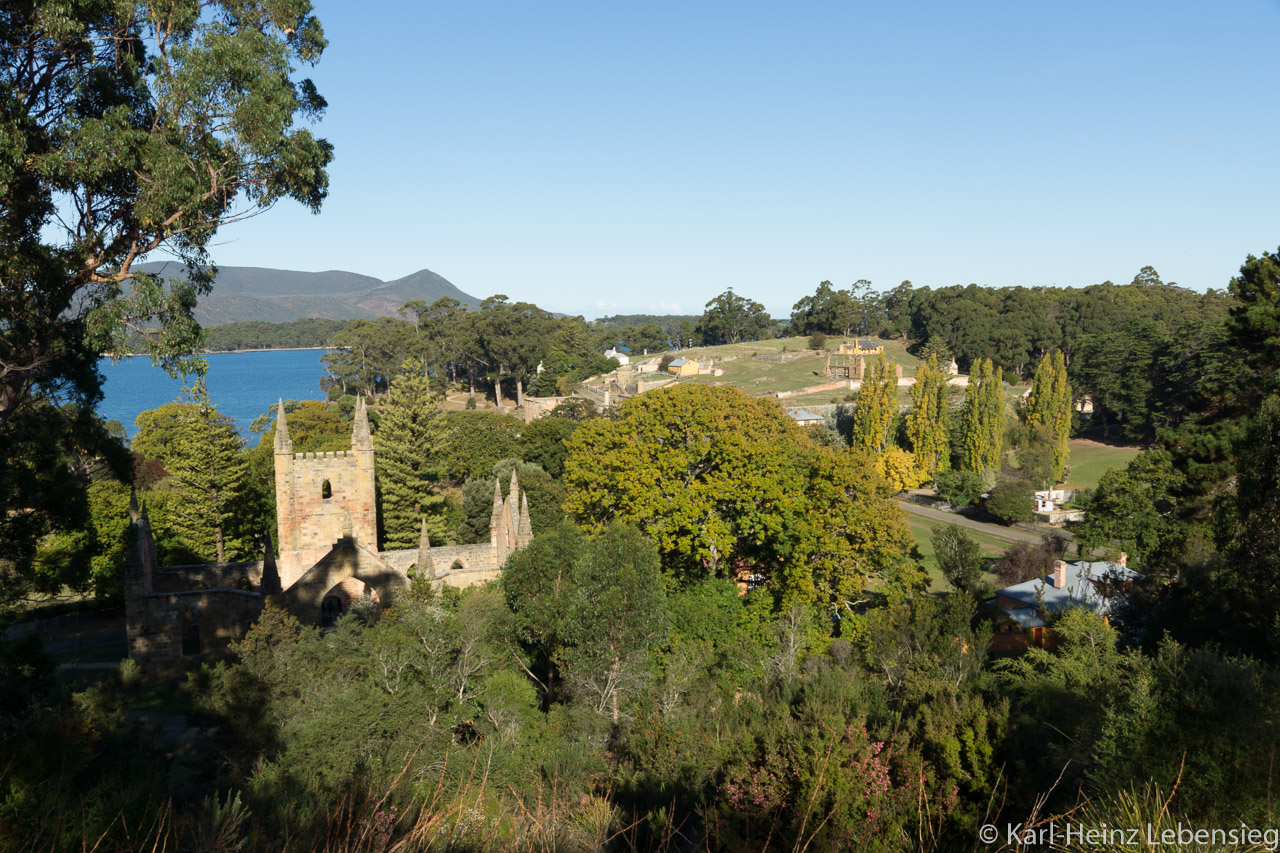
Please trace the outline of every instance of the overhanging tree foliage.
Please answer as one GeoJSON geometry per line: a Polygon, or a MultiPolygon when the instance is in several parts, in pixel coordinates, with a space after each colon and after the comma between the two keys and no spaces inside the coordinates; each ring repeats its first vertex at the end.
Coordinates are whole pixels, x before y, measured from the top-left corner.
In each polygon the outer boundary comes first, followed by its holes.
{"type": "Polygon", "coordinates": [[[317,210],[326,193],[331,146],[294,122],[319,116],[326,105],[310,81],[293,79],[297,63],[314,64],[326,43],[307,0],[272,2],[106,2],[74,4],[30,0],[6,4],[0,19],[0,274],[0,421],[5,423],[34,390],[63,382],[86,403],[96,399],[98,379],[92,367],[99,353],[122,347],[125,333],[147,323],[148,352],[169,363],[188,352],[198,332],[190,313],[197,294],[208,287],[208,277],[195,270],[189,281],[161,282],[132,268],[140,258],[162,247],[196,268],[206,261],[206,246],[220,225],[246,217],[287,197],[317,210]]]}
{"type": "MultiPolygon", "coordinates": [[[[331,146],[295,123],[318,117],[326,105],[310,81],[295,77],[296,66],[316,62],[326,42],[307,0],[63,2],[59,0],[16,0],[0,7],[0,434],[9,456],[26,456],[29,432],[12,425],[17,414],[54,392],[89,412],[100,397],[99,354],[124,351],[127,333],[142,331],[148,353],[171,368],[191,351],[200,333],[191,315],[197,296],[210,286],[206,247],[221,225],[242,219],[289,197],[316,211],[326,193],[331,146]],[[161,248],[190,266],[187,276],[162,280],[138,271],[134,264],[161,248]]],[[[1,515],[29,512],[56,477],[49,471],[29,481],[13,479],[7,465],[0,475],[1,515]]],[[[10,540],[16,572],[25,572],[28,547],[10,540]]],[[[20,535],[39,536],[65,521],[51,517],[20,535]]]]}

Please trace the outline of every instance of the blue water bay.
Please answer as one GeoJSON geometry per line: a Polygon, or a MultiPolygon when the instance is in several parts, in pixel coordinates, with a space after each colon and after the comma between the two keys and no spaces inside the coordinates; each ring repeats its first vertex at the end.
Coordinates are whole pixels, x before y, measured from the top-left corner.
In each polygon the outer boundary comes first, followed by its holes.
{"type": "MultiPolygon", "coordinates": [[[[319,383],[323,371],[321,360],[324,350],[277,350],[236,353],[219,353],[205,356],[209,366],[206,381],[211,399],[220,412],[235,419],[247,439],[250,422],[280,399],[324,399],[319,383]]],[[[146,357],[129,357],[117,363],[104,358],[99,366],[105,380],[103,400],[97,410],[104,418],[121,421],[131,438],[137,430],[135,420],[141,412],[181,399],[184,381],[172,379],[146,357]]]]}

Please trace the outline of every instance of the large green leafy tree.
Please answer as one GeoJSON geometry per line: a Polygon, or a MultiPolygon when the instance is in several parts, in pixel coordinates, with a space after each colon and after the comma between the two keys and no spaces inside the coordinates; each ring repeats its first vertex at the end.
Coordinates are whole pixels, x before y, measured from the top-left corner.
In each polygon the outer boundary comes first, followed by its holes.
{"type": "Polygon", "coordinates": [[[919,591],[925,580],[909,557],[914,543],[902,512],[892,499],[893,489],[876,473],[871,456],[856,451],[848,452],[825,447],[804,448],[797,455],[804,500],[798,516],[792,519],[789,541],[784,544],[791,549],[780,557],[774,588],[783,611],[795,602],[840,619],[866,598],[869,589],[903,592],[919,591]]]}
{"type": "Polygon", "coordinates": [[[652,542],[636,529],[615,521],[590,538],[568,523],[559,524],[510,557],[503,571],[502,588],[513,615],[515,633],[531,657],[527,671],[537,680],[548,702],[557,694],[557,676],[563,669],[574,696],[617,724],[625,697],[642,685],[649,668],[648,653],[666,634],[667,609],[658,553],[652,542]]]}
{"type": "Polygon", "coordinates": [[[633,522],[654,539],[668,571],[684,582],[753,572],[768,582],[780,602],[791,598],[843,607],[869,577],[896,578],[910,541],[901,513],[887,499],[885,487],[863,459],[812,446],[775,402],[750,397],[734,389],[689,384],[652,392],[626,403],[615,420],[598,419],[584,423],[569,441],[564,480],[569,492],[564,508],[579,520],[600,527],[615,519],[633,522]]]}
{"type": "Polygon", "coordinates": [[[6,4],[0,27],[0,308],[0,424],[6,423],[32,394],[58,381],[89,404],[97,397],[99,381],[93,366],[98,354],[122,345],[125,333],[155,319],[145,334],[151,354],[168,362],[190,351],[198,330],[190,316],[195,296],[209,284],[202,274],[165,285],[133,268],[137,260],[162,247],[198,267],[206,260],[206,247],[219,226],[291,197],[316,210],[325,196],[331,147],[294,122],[318,116],[326,105],[310,81],[293,78],[297,63],[315,63],[326,43],[307,0],[272,2],[54,2],[22,0],[6,4]]]}
{"type": "Polygon", "coordinates": [[[442,456],[448,429],[440,405],[441,399],[432,390],[421,363],[411,360],[404,363],[405,371],[394,379],[382,410],[374,440],[384,546],[388,548],[409,548],[418,544],[422,518],[426,516],[429,534],[440,542],[449,530],[444,517],[445,499],[438,492],[442,456]]]}
{"type": "Polygon", "coordinates": [[[522,405],[525,382],[534,374],[547,341],[556,328],[555,317],[529,302],[508,303],[506,295],[496,295],[485,300],[475,321],[479,344],[485,355],[489,374],[494,384],[496,402],[502,406],[502,379],[509,376],[515,380],[518,404],[522,405]]]}
{"type": "MultiPolygon", "coordinates": [[[[318,117],[325,105],[312,83],[294,75],[298,65],[315,63],[326,43],[307,0],[64,2],[60,0],[15,0],[0,9],[0,372],[0,441],[8,459],[37,458],[49,438],[15,421],[54,391],[90,412],[101,394],[96,362],[103,352],[121,352],[128,332],[141,331],[148,353],[173,368],[193,348],[199,334],[190,312],[210,281],[206,249],[218,228],[291,197],[315,211],[326,194],[331,146],[296,123],[318,117]],[[161,248],[190,265],[189,275],[162,280],[137,270],[137,262],[161,248]]],[[[60,472],[44,465],[30,478],[9,465],[0,468],[0,518],[43,519],[17,529],[4,521],[6,543],[19,575],[29,567],[30,540],[74,521],[72,507],[85,505],[59,486],[60,472]],[[58,495],[64,510],[38,511],[47,495],[58,495]]],[[[66,443],[88,442],[93,428],[64,422],[66,443]]]]}
{"type": "Polygon", "coordinates": [[[828,334],[840,333],[847,336],[854,325],[854,307],[852,295],[848,292],[836,289],[830,281],[823,281],[819,285],[814,294],[804,297],[793,306],[792,321],[792,330],[794,334],[799,335],[821,332],[828,334]]]}
{"type": "Polygon", "coordinates": [[[0,431],[0,538],[4,545],[0,560],[0,609],[27,601],[33,593],[58,593],[65,587],[77,590],[87,589],[91,579],[101,592],[113,583],[98,571],[105,566],[99,559],[105,552],[96,546],[108,547],[110,535],[93,536],[101,509],[100,494],[91,493],[90,480],[128,480],[130,465],[129,453],[93,413],[71,405],[59,407],[43,402],[22,408],[0,431]]]}
{"type": "Polygon", "coordinates": [[[444,476],[460,484],[468,478],[478,479],[491,477],[493,465],[503,459],[520,456],[521,433],[524,428],[523,421],[518,418],[487,411],[445,412],[447,437],[443,461],[444,476]]]}
{"type": "Polygon", "coordinates": [[[533,393],[544,396],[569,393],[580,382],[589,376],[613,370],[617,365],[612,359],[607,359],[594,348],[592,336],[586,323],[580,316],[561,319],[542,355],[541,363],[536,366],[536,374],[531,381],[529,390],[533,393]]]}
{"type": "Polygon", "coordinates": [[[939,568],[947,582],[956,590],[963,593],[972,593],[976,589],[981,577],[982,560],[979,544],[957,525],[953,524],[935,528],[931,537],[939,568]]]}
{"type": "Polygon", "coordinates": [[[695,333],[706,344],[732,344],[740,341],[773,337],[774,324],[762,304],[734,293],[731,287],[707,303],[705,311],[695,333]]]}
{"type": "Polygon", "coordinates": [[[1180,558],[1186,530],[1179,518],[1179,496],[1185,486],[1185,477],[1175,468],[1172,455],[1165,450],[1147,450],[1137,456],[1123,469],[1112,469],[1103,474],[1083,520],[1075,530],[1075,539],[1083,554],[1100,548],[1114,557],[1121,551],[1127,553],[1134,567],[1142,567],[1143,572],[1166,571],[1180,558]]]}
{"type": "Polygon", "coordinates": [[[645,394],[622,405],[618,420],[597,419],[584,423],[569,440],[564,479],[570,493],[565,508],[580,520],[603,525],[616,518],[636,523],[655,539],[670,568],[693,577],[725,576],[737,560],[756,560],[784,535],[788,509],[798,505],[800,494],[791,487],[789,451],[802,439],[795,424],[775,402],[750,397],[735,389],[689,384],[645,394]]]}
{"type": "MultiPolygon", "coordinates": [[[[1177,465],[1188,477],[1192,492],[1204,498],[1230,491],[1237,449],[1245,444],[1245,433],[1253,416],[1260,410],[1263,398],[1280,391],[1276,373],[1280,366],[1280,249],[1258,256],[1250,255],[1228,286],[1236,300],[1225,325],[1225,339],[1217,338],[1205,371],[1193,377],[1192,393],[1185,421],[1160,436],[1175,455],[1177,465]]],[[[1207,514],[1211,500],[1200,500],[1193,503],[1198,514],[1207,514]]]]}
{"type": "Polygon", "coordinates": [[[363,394],[370,398],[386,391],[404,359],[413,350],[414,334],[412,323],[383,316],[376,321],[356,320],[347,328],[334,335],[328,342],[329,350],[322,358],[327,372],[321,383],[333,398],[348,394],[363,394]]]}

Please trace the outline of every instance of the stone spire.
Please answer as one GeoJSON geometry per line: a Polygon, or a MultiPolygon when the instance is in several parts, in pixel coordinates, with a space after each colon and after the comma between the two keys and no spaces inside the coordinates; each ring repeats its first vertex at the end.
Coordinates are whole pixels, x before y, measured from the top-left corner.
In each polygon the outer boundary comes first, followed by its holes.
{"type": "Polygon", "coordinates": [[[140,514],[138,501],[137,497],[136,488],[131,486],[130,495],[131,493],[128,510],[131,521],[136,524],[140,519],[140,514]]]}
{"type": "Polygon", "coordinates": [[[517,474],[515,466],[513,464],[510,486],[508,494],[512,502],[513,508],[518,505],[518,498],[519,490],[517,474]]]}
{"type": "Polygon", "coordinates": [[[260,584],[260,592],[264,595],[271,595],[281,592],[281,581],[277,567],[270,534],[268,530],[264,537],[263,569],[260,584]]]}
{"type": "Polygon", "coordinates": [[[275,454],[292,454],[293,445],[289,434],[285,410],[282,398],[278,403],[274,450],[275,454]]]}
{"type": "Polygon", "coordinates": [[[352,450],[363,450],[372,451],[373,447],[368,417],[363,395],[358,395],[356,404],[352,434],[352,450]]]}
{"type": "Polygon", "coordinates": [[[501,515],[503,502],[500,485],[500,483],[495,477],[495,485],[493,507],[491,519],[491,524],[496,524],[501,515]]]}
{"type": "Polygon", "coordinates": [[[533,540],[533,535],[529,513],[527,498],[527,492],[521,492],[520,516],[517,534],[517,548],[523,548],[528,546],[533,540]]]}
{"type": "Polygon", "coordinates": [[[153,536],[146,504],[142,502],[137,526],[137,538],[136,543],[138,580],[141,590],[145,595],[153,592],[153,575],[158,569],[158,562],[155,543],[153,536]]]}
{"type": "Polygon", "coordinates": [[[490,520],[490,542],[492,550],[492,557],[499,565],[506,556],[500,553],[500,546],[501,538],[499,530],[501,525],[503,510],[503,501],[501,492],[500,481],[495,476],[495,481],[493,507],[490,520]]]}
{"type": "Polygon", "coordinates": [[[419,577],[428,580],[434,580],[436,576],[435,568],[430,552],[431,548],[425,515],[421,521],[421,526],[416,565],[419,577]]]}

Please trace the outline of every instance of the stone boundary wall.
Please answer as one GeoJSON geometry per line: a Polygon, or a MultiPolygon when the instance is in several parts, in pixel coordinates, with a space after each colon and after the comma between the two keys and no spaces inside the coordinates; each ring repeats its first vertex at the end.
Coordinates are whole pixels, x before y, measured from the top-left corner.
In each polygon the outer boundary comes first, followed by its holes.
{"type": "Polygon", "coordinates": [[[641,394],[645,392],[666,386],[676,381],[676,377],[669,375],[659,375],[648,379],[643,379],[637,378],[635,385],[637,394],[641,394]]]}
{"type": "Polygon", "coordinates": [[[775,399],[783,399],[815,393],[838,390],[858,390],[862,384],[857,380],[841,380],[790,391],[779,391],[774,394],[775,399]]]}
{"type": "Polygon", "coordinates": [[[572,398],[558,396],[545,398],[533,397],[526,394],[523,398],[523,415],[525,423],[529,424],[534,420],[550,413],[555,407],[572,398]]]}
{"type": "Polygon", "coordinates": [[[826,418],[832,418],[842,406],[848,407],[852,407],[852,402],[845,403],[807,404],[800,406],[789,407],[788,412],[795,411],[801,409],[826,418]]]}
{"type": "MultiPolygon", "coordinates": [[[[773,363],[778,363],[783,364],[809,357],[815,357],[811,351],[796,351],[794,352],[762,352],[753,354],[752,358],[758,360],[773,363]]],[[[730,360],[723,357],[721,361],[730,360]]]]}

